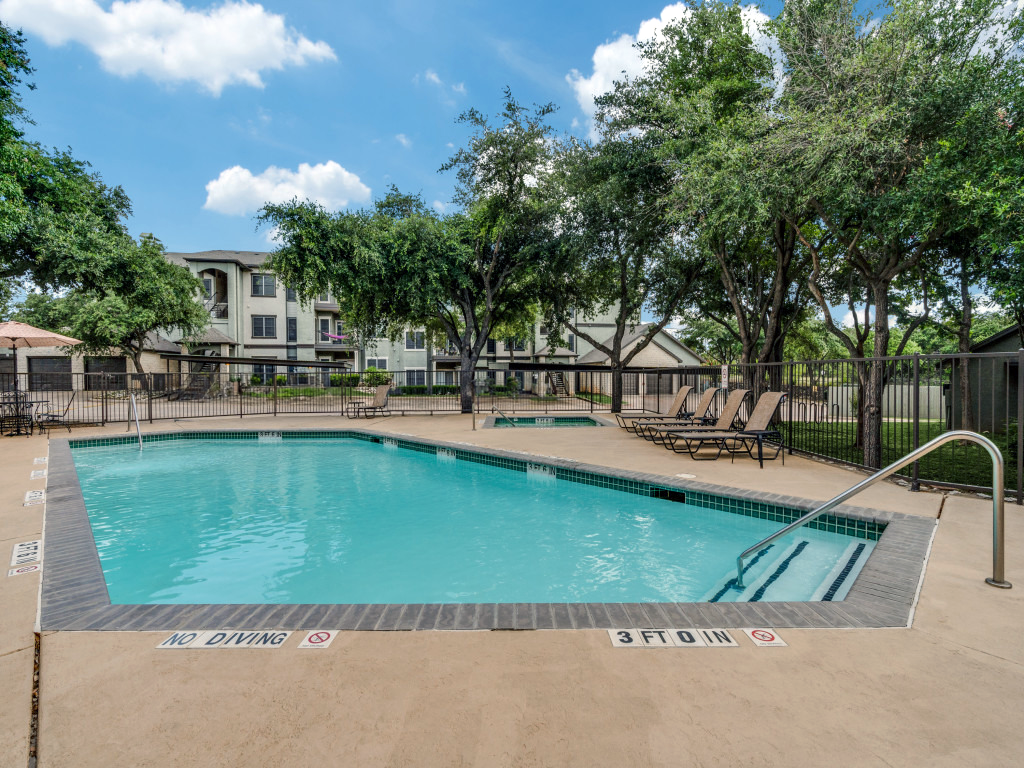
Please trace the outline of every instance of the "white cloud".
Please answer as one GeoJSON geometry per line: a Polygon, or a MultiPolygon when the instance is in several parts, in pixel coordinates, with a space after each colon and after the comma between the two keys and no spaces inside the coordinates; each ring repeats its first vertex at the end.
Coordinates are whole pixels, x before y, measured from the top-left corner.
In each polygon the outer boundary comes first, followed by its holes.
{"type": "Polygon", "coordinates": [[[440,200],[433,200],[432,206],[437,213],[442,214],[444,213],[448,206],[440,200]]]}
{"type": "Polygon", "coordinates": [[[40,36],[48,45],[56,46],[71,42],[81,43],[98,56],[104,69],[121,77],[142,75],[163,83],[195,82],[216,96],[225,86],[236,84],[263,87],[261,72],[337,58],[326,42],[313,42],[286,24],[284,18],[246,0],[225,0],[222,5],[192,10],[176,0],[118,0],[105,9],[95,0],[0,0],[0,17],[10,26],[40,36]]]}
{"type": "Polygon", "coordinates": [[[400,133],[395,136],[395,139],[404,147],[409,149],[412,145],[412,141],[404,133],[400,133]]]}
{"type": "Polygon", "coordinates": [[[460,82],[451,86],[453,91],[462,95],[466,95],[467,91],[464,83],[460,82]]]}
{"type": "Polygon", "coordinates": [[[436,85],[443,85],[441,80],[437,73],[432,70],[428,69],[425,73],[424,77],[427,81],[436,85]]]}
{"type": "Polygon", "coordinates": [[[346,207],[351,202],[367,202],[371,196],[371,189],[361,182],[358,176],[348,171],[333,160],[316,165],[300,164],[297,171],[271,166],[257,176],[242,166],[234,166],[221,172],[219,176],[206,185],[207,198],[203,208],[229,215],[247,215],[256,211],[266,203],[282,203],[296,198],[300,200],[313,200],[332,210],[346,207]]]}
{"type": "MultiPolygon", "coordinates": [[[[591,138],[598,139],[593,120],[596,111],[595,98],[610,91],[616,81],[640,75],[644,68],[643,60],[635,46],[637,42],[645,42],[658,39],[667,25],[686,19],[691,13],[685,4],[677,3],[663,7],[660,16],[642,21],[636,35],[622,34],[616,39],[597,46],[592,57],[593,70],[591,75],[585,76],[575,68],[565,77],[574,90],[580,109],[589,120],[591,138]]],[[[754,5],[743,7],[741,12],[745,28],[757,49],[778,59],[778,46],[776,41],[765,34],[761,28],[769,18],[754,5]]],[[[780,64],[776,68],[776,82],[781,78],[782,69],[780,64]]]]}

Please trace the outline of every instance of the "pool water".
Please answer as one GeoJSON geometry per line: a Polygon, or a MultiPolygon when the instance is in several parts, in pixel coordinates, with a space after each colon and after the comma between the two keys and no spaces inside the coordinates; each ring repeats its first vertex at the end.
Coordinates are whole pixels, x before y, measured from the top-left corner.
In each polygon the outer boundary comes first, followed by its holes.
{"type": "Polygon", "coordinates": [[[841,599],[873,546],[872,541],[803,528],[780,540],[753,561],[745,574],[746,591],[729,588],[737,553],[781,527],[781,523],[461,460],[353,439],[222,440],[197,439],[147,443],[144,452],[125,445],[75,448],[73,455],[112,603],[271,603],[664,602],[841,599]]]}
{"type": "Polygon", "coordinates": [[[535,428],[568,427],[593,427],[602,425],[590,417],[570,416],[536,416],[532,417],[500,416],[495,419],[493,426],[497,428],[511,428],[524,427],[535,428]]]}

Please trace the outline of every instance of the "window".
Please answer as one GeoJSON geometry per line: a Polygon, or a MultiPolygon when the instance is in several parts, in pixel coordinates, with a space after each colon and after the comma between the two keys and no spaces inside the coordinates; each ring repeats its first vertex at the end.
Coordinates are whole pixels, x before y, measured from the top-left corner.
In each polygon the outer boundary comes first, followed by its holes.
{"type": "Polygon", "coordinates": [[[276,369],[275,365],[261,364],[254,363],[252,366],[252,375],[251,380],[253,384],[260,384],[265,385],[273,383],[276,369]]]}
{"type": "Polygon", "coordinates": [[[329,303],[329,295],[326,291],[317,297],[317,301],[323,303],[329,303]]]}
{"type": "Polygon", "coordinates": [[[286,341],[291,342],[297,342],[297,318],[287,318],[287,336],[286,341]]]}
{"type": "Polygon", "coordinates": [[[405,339],[405,348],[408,350],[416,350],[425,349],[424,331],[407,331],[405,339]]]}
{"type": "Polygon", "coordinates": [[[525,340],[512,339],[508,339],[505,343],[507,350],[516,351],[525,351],[526,347],[526,343],[525,340]]]}
{"type": "Polygon", "coordinates": [[[575,344],[575,338],[574,334],[569,333],[567,341],[568,349],[574,352],[576,351],[575,344]]]}
{"type": "Polygon", "coordinates": [[[287,287],[286,290],[286,301],[293,302],[297,300],[295,288],[287,287]]]}
{"type": "Polygon", "coordinates": [[[405,376],[407,386],[424,386],[426,383],[426,370],[411,369],[407,369],[405,376]]]}
{"type": "Polygon", "coordinates": [[[544,336],[548,335],[548,329],[546,325],[540,325],[539,330],[539,334],[544,336]]]}
{"type": "Polygon", "coordinates": [[[212,298],[213,290],[213,282],[212,278],[202,278],[204,298],[208,299],[212,298]]]}
{"type": "Polygon", "coordinates": [[[297,347],[289,346],[286,350],[286,356],[288,360],[298,360],[297,347]]]}
{"type": "Polygon", "coordinates": [[[388,358],[367,358],[366,363],[366,368],[372,367],[381,370],[387,370],[388,364],[388,358]]]}
{"type": "Polygon", "coordinates": [[[276,316],[262,316],[254,315],[252,318],[252,336],[255,338],[276,338],[276,316]]]}
{"type": "MultiPolygon", "coordinates": [[[[444,385],[454,385],[455,381],[455,376],[454,371],[446,370],[444,371],[438,371],[435,376],[437,384],[444,385]]],[[[493,379],[493,372],[488,372],[489,376],[493,379]]]]}
{"type": "Polygon", "coordinates": [[[330,333],[330,319],[326,318],[320,318],[318,322],[320,337],[316,340],[319,342],[328,343],[332,340],[325,335],[330,333]]]}
{"type": "Polygon", "coordinates": [[[488,338],[486,344],[487,344],[486,351],[488,355],[492,355],[496,354],[496,340],[488,338]]]}
{"type": "Polygon", "coordinates": [[[252,274],[252,296],[259,296],[272,297],[276,296],[275,280],[273,275],[267,274],[252,274]]]}

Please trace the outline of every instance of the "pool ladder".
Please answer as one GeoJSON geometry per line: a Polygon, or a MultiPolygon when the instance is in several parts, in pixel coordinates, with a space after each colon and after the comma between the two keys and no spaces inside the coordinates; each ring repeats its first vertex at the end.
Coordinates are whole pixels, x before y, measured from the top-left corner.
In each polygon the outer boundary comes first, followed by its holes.
{"type": "Polygon", "coordinates": [[[902,458],[841,493],[783,528],[742,552],[736,559],[737,573],[735,588],[743,589],[743,561],[783,536],[828,512],[841,503],[887,477],[946,443],[956,440],[966,440],[979,444],[986,449],[993,461],[993,576],[984,580],[992,586],[1007,589],[1013,585],[1004,578],[1004,464],[1002,455],[997,446],[989,439],[974,432],[963,430],[955,430],[943,434],[916,449],[902,458]]]}
{"type": "MultiPolygon", "coordinates": [[[[143,443],[139,421],[137,404],[134,393],[129,393],[130,395],[131,407],[137,432],[139,446],[139,450],[143,451],[143,443]]],[[[130,420],[126,431],[130,431],[131,422],[130,420]]]]}
{"type": "Polygon", "coordinates": [[[496,412],[502,416],[512,427],[519,427],[513,420],[508,417],[499,409],[492,407],[492,412],[496,412]]]}

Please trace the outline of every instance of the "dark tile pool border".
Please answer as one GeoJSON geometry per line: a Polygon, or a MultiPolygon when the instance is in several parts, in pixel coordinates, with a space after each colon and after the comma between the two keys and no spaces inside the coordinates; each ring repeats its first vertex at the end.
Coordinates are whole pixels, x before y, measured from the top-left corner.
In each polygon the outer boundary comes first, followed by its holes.
{"type": "MultiPolygon", "coordinates": [[[[604,629],[621,627],[736,628],[856,628],[908,626],[936,522],[933,518],[844,506],[820,520],[816,526],[878,541],[845,600],[834,602],[693,603],[345,604],[111,605],[71,453],[71,446],[127,444],[138,438],[122,437],[51,439],[45,517],[40,622],[42,630],[158,631],[220,629],[458,630],[604,629]]],[[[685,493],[689,502],[785,522],[816,505],[809,500],[587,464],[572,460],[358,429],[334,430],[275,430],[269,434],[286,439],[355,439],[393,442],[397,447],[429,453],[444,449],[459,458],[520,471],[543,468],[560,478],[645,495],[667,490],[685,493]]],[[[254,430],[200,430],[145,434],[144,442],[210,438],[251,440],[268,433],[254,430]]]]}

